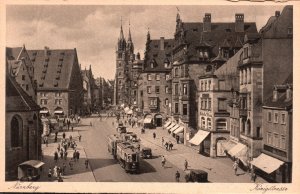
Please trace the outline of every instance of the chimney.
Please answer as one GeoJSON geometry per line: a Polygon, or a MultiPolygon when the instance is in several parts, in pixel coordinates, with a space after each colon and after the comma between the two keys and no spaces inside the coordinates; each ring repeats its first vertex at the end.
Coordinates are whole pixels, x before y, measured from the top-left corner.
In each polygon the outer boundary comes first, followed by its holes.
{"type": "Polygon", "coordinates": [[[211,30],[211,14],[209,13],[205,13],[205,17],[203,19],[203,31],[206,32],[210,32],[211,30]]]}
{"type": "Polygon", "coordinates": [[[160,50],[164,50],[164,37],[160,37],[160,50]]]}
{"type": "Polygon", "coordinates": [[[235,14],[235,31],[238,32],[244,32],[244,14],[235,14]]]}
{"type": "Polygon", "coordinates": [[[280,15],[280,11],[275,11],[275,15],[277,19],[280,15]]]}

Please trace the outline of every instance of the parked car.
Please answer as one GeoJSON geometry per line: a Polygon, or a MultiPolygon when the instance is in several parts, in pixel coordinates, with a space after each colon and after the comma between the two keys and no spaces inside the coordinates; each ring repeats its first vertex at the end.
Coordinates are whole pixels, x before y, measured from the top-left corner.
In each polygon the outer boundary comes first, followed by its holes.
{"type": "Polygon", "coordinates": [[[185,178],[186,182],[208,182],[208,173],[202,170],[190,169],[192,170],[188,170],[186,176],[185,174],[185,178]]]}
{"type": "Polygon", "coordinates": [[[141,152],[141,156],[142,158],[146,158],[151,159],[152,157],[152,152],[151,148],[145,147],[143,148],[142,148],[141,152]]]}

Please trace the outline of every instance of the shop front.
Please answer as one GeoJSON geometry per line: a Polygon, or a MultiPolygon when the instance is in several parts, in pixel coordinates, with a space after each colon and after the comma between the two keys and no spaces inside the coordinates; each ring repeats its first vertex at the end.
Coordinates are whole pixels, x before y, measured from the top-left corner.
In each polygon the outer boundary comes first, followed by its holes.
{"type": "Polygon", "coordinates": [[[209,155],[210,153],[210,132],[202,130],[198,130],[198,131],[190,141],[189,139],[189,143],[193,144],[194,145],[200,146],[199,149],[199,153],[205,155],[209,155]]]}

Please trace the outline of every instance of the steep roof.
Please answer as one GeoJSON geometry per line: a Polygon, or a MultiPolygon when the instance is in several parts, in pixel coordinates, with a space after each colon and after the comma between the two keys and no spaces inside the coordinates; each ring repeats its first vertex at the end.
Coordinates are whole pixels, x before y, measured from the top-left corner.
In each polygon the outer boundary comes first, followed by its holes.
{"type": "Polygon", "coordinates": [[[72,69],[77,59],[76,49],[60,49],[62,50],[56,49],[58,50],[28,50],[29,56],[34,65],[35,71],[34,76],[37,81],[38,85],[38,89],[68,89],[70,84],[72,69]]]}
{"type": "Polygon", "coordinates": [[[14,112],[21,111],[35,111],[40,109],[39,105],[24,91],[16,81],[15,79],[8,75],[6,75],[6,111],[14,112]]]}
{"type": "Polygon", "coordinates": [[[145,65],[144,72],[153,72],[170,71],[170,69],[166,69],[164,66],[164,62],[167,58],[170,62],[171,60],[171,52],[174,44],[174,40],[172,39],[164,39],[164,48],[162,51],[160,47],[161,40],[160,39],[156,39],[154,40],[150,40],[148,54],[149,58],[146,62],[145,60],[145,65]],[[153,60],[156,64],[154,68],[153,67],[152,69],[150,64],[153,60]]]}
{"type": "MultiPolygon", "coordinates": [[[[204,42],[212,47],[212,54],[211,58],[215,58],[218,54],[218,50],[220,46],[229,47],[233,48],[237,46],[241,46],[240,44],[236,44],[237,41],[243,41],[245,33],[257,33],[256,22],[244,22],[244,32],[235,32],[235,22],[227,23],[211,23],[211,32],[203,32],[203,23],[197,22],[181,22],[185,33],[184,37],[188,46],[188,55],[191,60],[198,60],[197,47],[201,46],[202,42],[204,42]]],[[[175,47],[178,46],[175,42],[175,47]]]]}
{"type": "Polygon", "coordinates": [[[289,86],[290,87],[292,88],[293,78],[293,74],[291,73],[288,77],[283,83],[285,87],[282,91],[282,86],[278,92],[278,96],[276,101],[273,101],[273,94],[272,94],[265,100],[264,105],[264,106],[278,108],[290,108],[292,106],[293,100],[293,96],[292,98],[287,100],[286,97],[286,90],[289,86]]]}

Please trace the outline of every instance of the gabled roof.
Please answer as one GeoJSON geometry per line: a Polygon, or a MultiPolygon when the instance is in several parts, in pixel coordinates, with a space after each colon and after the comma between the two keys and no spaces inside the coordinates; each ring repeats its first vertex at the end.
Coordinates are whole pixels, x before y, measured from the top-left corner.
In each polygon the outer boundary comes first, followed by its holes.
{"type": "Polygon", "coordinates": [[[6,111],[14,112],[23,111],[36,111],[40,109],[39,105],[24,91],[16,81],[15,79],[8,75],[6,75],[6,111]]]}
{"type": "MultiPolygon", "coordinates": [[[[202,37],[202,42],[204,42],[212,47],[212,54],[211,58],[215,58],[218,54],[218,50],[219,46],[236,47],[236,43],[238,39],[242,41],[246,33],[257,33],[256,23],[252,22],[244,22],[244,32],[235,32],[235,22],[227,23],[211,23],[211,32],[203,32],[203,23],[198,22],[182,22],[183,28],[185,35],[185,39],[188,46],[188,55],[190,58],[190,60],[198,60],[197,47],[198,47],[202,37]]],[[[178,46],[175,41],[175,48],[178,46]]]]}
{"type": "Polygon", "coordinates": [[[74,65],[77,61],[77,56],[76,49],[60,49],[62,50],[56,49],[58,50],[48,50],[46,53],[46,50],[28,50],[29,57],[33,63],[35,69],[34,73],[34,77],[37,81],[38,85],[38,89],[68,89],[70,84],[72,69],[74,65]]]}
{"type": "Polygon", "coordinates": [[[164,66],[164,62],[167,58],[170,62],[171,60],[171,52],[173,47],[174,41],[173,39],[164,39],[164,50],[161,50],[160,47],[160,39],[156,40],[151,40],[149,44],[149,49],[147,54],[149,57],[149,58],[146,62],[145,60],[145,65],[144,72],[154,72],[169,71],[172,69],[166,69],[164,66]],[[155,67],[151,69],[151,65],[150,65],[153,60],[155,63],[155,67]]]}

